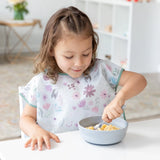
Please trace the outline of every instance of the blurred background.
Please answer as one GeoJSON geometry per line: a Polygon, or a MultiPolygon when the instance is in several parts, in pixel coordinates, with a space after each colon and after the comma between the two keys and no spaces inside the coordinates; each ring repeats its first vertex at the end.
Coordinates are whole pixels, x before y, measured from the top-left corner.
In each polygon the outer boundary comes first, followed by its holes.
{"type": "Polygon", "coordinates": [[[128,121],[133,121],[152,118],[156,117],[160,117],[160,44],[160,0],[136,0],[132,1],[120,0],[54,0],[40,0],[36,1],[30,0],[25,0],[28,4],[27,6],[28,14],[24,15],[24,20],[14,20],[14,13],[13,8],[11,11],[5,7],[9,6],[13,7],[13,4],[6,0],[0,0],[0,80],[1,78],[0,89],[0,140],[14,138],[20,136],[20,130],[18,125],[19,117],[19,109],[18,86],[24,85],[34,76],[32,72],[33,68],[33,58],[39,53],[42,38],[46,23],[54,12],[63,7],[74,5],[86,13],[90,18],[94,28],[100,38],[100,43],[97,52],[97,57],[103,59],[107,58],[127,70],[134,71],[142,74],[146,77],[148,84],[144,91],[139,95],[127,101],[126,114],[128,121]]]}

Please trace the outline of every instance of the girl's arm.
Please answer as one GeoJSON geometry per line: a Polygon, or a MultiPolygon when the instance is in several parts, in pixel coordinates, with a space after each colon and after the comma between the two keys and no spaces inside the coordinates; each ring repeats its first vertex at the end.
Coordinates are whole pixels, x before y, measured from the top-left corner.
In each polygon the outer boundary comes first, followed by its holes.
{"type": "Polygon", "coordinates": [[[128,71],[124,71],[123,70],[122,75],[120,79],[119,85],[122,86],[121,90],[118,92],[117,97],[120,96],[120,98],[123,98],[124,100],[125,101],[138,94],[144,89],[147,84],[147,82],[143,75],[133,72],[128,71]]]}
{"type": "Polygon", "coordinates": [[[50,148],[50,140],[51,138],[55,140],[56,142],[60,142],[59,138],[55,135],[54,134],[43,129],[36,123],[37,108],[35,108],[27,104],[24,109],[22,114],[20,118],[20,127],[23,132],[31,138],[25,143],[25,147],[29,147],[27,146],[30,145],[32,150],[36,149],[35,148],[36,143],[38,148],[40,150],[42,150],[42,145],[44,142],[49,150],[50,148]]]}
{"type": "Polygon", "coordinates": [[[102,118],[104,121],[109,122],[111,122],[113,118],[114,119],[120,116],[123,112],[122,108],[121,108],[125,103],[125,101],[132,97],[137,95],[138,94],[144,89],[147,84],[147,82],[143,75],[133,72],[127,71],[123,71],[123,72],[120,79],[119,84],[122,87],[115,97],[111,102],[111,103],[106,106],[103,113],[102,118]]]}

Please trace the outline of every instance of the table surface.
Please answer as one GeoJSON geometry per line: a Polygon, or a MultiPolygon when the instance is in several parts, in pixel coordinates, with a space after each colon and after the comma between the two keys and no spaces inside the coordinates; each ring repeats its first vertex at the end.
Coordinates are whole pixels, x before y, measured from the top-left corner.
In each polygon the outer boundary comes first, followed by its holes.
{"type": "Polygon", "coordinates": [[[38,24],[40,27],[41,28],[42,27],[41,22],[39,19],[35,19],[25,20],[10,20],[0,19],[0,25],[14,27],[21,27],[30,26],[34,26],[38,24]]]}
{"type": "Polygon", "coordinates": [[[27,160],[31,159],[38,160],[77,160],[87,159],[96,160],[100,159],[115,160],[160,160],[160,118],[157,119],[148,120],[137,122],[130,122],[128,128],[126,136],[123,141],[119,143],[114,145],[104,146],[93,145],[86,142],[80,137],[79,131],[68,132],[59,134],[58,135],[61,140],[61,143],[56,143],[52,141],[52,149],[48,150],[44,149],[45,150],[41,151],[36,150],[32,152],[30,148],[23,148],[24,143],[21,139],[9,140],[0,142],[0,160],[27,160]]]}

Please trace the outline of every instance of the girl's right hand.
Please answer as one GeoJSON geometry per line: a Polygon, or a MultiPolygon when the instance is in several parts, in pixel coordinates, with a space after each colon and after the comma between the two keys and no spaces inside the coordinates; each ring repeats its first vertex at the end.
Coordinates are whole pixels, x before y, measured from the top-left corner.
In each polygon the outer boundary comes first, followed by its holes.
{"type": "Polygon", "coordinates": [[[52,139],[56,141],[58,143],[60,142],[59,137],[54,134],[41,128],[37,129],[39,130],[36,130],[32,136],[30,136],[30,138],[25,144],[25,148],[30,146],[32,150],[36,150],[35,149],[36,144],[39,151],[40,150],[41,152],[43,143],[46,145],[47,149],[51,149],[50,139],[52,139]]]}

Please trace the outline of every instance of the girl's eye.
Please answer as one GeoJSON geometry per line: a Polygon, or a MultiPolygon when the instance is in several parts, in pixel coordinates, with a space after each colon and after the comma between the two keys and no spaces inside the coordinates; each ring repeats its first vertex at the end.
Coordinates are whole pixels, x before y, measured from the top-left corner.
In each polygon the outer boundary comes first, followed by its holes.
{"type": "Polygon", "coordinates": [[[66,59],[70,59],[74,57],[73,56],[67,57],[66,55],[65,57],[66,59]]]}
{"type": "Polygon", "coordinates": [[[84,58],[85,57],[89,56],[90,53],[86,54],[83,54],[84,58]]]}

